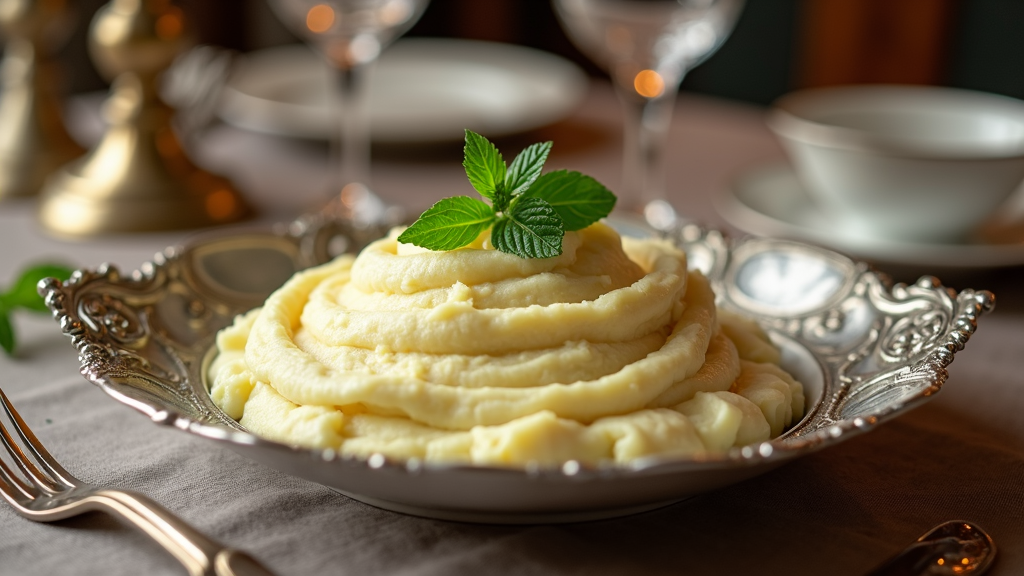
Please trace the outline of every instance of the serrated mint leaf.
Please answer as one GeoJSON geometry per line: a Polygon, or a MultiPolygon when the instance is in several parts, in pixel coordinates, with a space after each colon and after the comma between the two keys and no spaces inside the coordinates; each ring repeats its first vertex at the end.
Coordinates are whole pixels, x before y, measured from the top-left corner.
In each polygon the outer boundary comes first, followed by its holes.
{"type": "Polygon", "coordinates": [[[440,200],[427,210],[408,228],[398,237],[398,241],[414,245],[431,250],[452,250],[468,245],[490,226],[495,218],[494,210],[485,203],[476,199],[460,196],[440,200]]]}
{"type": "Polygon", "coordinates": [[[512,195],[522,194],[539,176],[550,151],[553,143],[549,141],[533,144],[520,152],[509,167],[505,179],[505,189],[512,195]]]}
{"type": "Polygon", "coordinates": [[[463,165],[470,182],[476,191],[488,199],[495,200],[496,192],[500,189],[504,190],[504,183],[506,175],[506,166],[501,155],[495,146],[484,137],[467,129],[465,133],[464,158],[463,165]]]}
{"type": "Polygon", "coordinates": [[[561,254],[564,231],[562,222],[556,211],[543,199],[521,197],[514,204],[509,212],[503,217],[495,221],[491,234],[491,242],[498,250],[525,258],[550,258],[561,254]]]}
{"type": "Polygon", "coordinates": [[[563,171],[540,175],[552,147],[551,142],[533,144],[522,151],[508,168],[496,147],[483,136],[466,129],[463,166],[472,185],[491,205],[469,198],[450,198],[437,203],[398,237],[400,241],[435,250],[452,250],[469,244],[491,225],[491,241],[498,250],[525,258],[547,258],[561,254],[564,231],[581,229],[608,215],[614,207],[616,198],[609,190],[592,178],[576,172],[563,171]]]}
{"type": "Polygon", "coordinates": [[[566,231],[580,230],[608,215],[615,206],[616,196],[604,186],[593,178],[574,171],[560,170],[541,175],[529,188],[523,196],[544,199],[560,216],[566,231]]]}
{"type": "Polygon", "coordinates": [[[19,307],[39,312],[44,312],[48,310],[42,298],[37,291],[37,285],[43,278],[54,277],[63,281],[68,279],[74,270],[64,266],[51,264],[43,264],[31,267],[23,271],[14,284],[2,297],[5,304],[10,308],[19,307]]]}

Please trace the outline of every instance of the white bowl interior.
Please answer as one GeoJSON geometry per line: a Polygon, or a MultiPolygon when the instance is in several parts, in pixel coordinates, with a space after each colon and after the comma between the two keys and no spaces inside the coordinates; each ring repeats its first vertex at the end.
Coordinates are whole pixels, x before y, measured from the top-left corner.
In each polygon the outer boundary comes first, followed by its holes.
{"type": "Polygon", "coordinates": [[[977,157],[1004,157],[1024,154],[1024,102],[996,95],[946,88],[905,86],[859,86],[812,90],[793,94],[780,100],[776,108],[790,115],[794,125],[782,130],[785,136],[803,140],[808,139],[808,126],[801,127],[795,124],[810,123],[814,135],[828,138],[831,144],[842,145],[844,139],[858,147],[876,146],[927,155],[977,157]]]}

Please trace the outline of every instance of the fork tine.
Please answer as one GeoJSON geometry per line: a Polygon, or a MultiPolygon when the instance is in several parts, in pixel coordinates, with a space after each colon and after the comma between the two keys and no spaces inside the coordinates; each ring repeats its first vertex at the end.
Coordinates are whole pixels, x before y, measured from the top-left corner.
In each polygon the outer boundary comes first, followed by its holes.
{"type": "MultiPolygon", "coordinates": [[[[55,493],[60,489],[38,469],[16,442],[5,426],[0,423],[0,440],[6,448],[13,461],[21,471],[32,483],[36,487],[49,493],[55,493]]],[[[17,482],[21,479],[9,468],[3,471],[9,479],[17,482]]]]}
{"type": "Polygon", "coordinates": [[[46,522],[64,519],[84,512],[103,510],[116,516],[143,531],[178,559],[191,574],[244,574],[273,576],[259,562],[244,553],[228,548],[210,539],[155,502],[138,493],[102,487],[98,489],[81,483],[59,465],[45,449],[12,405],[1,389],[0,403],[21,438],[41,465],[74,490],[49,490],[44,483],[54,481],[41,476],[41,472],[20,448],[0,417],[0,438],[15,462],[33,484],[29,484],[12,470],[4,458],[0,458],[0,498],[8,501],[20,515],[32,520],[46,522]]]}
{"type": "Polygon", "coordinates": [[[0,388],[0,402],[19,435],[42,469],[37,468],[25,455],[23,451],[14,443],[13,439],[4,427],[0,426],[3,431],[3,440],[14,456],[16,463],[33,481],[42,488],[52,491],[75,487],[80,483],[69,473],[52,457],[25,422],[4,393],[0,388]]]}
{"type": "MultiPolygon", "coordinates": [[[[21,500],[34,498],[34,495],[29,486],[24,483],[7,465],[1,458],[0,461],[0,492],[8,501],[17,506],[21,500]],[[20,492],[21,498],[17,497],[20,492]]],[[[0,430],[4,430],[2,424],[0,424],[0,430]]]]}

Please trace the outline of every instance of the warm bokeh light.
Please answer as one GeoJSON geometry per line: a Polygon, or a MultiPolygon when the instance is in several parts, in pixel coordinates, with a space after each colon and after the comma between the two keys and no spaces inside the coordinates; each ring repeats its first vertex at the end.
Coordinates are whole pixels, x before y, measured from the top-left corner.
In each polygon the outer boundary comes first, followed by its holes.
{"type": "Polygon", "coordinates": [[[365,201],[369,191],[363,184],[357,183],[349,183],[344,186],[340,192],[340,201],[347,208],[352,209],[365,201]]]}
{"type": "Polygon", "coordinates": [[[310,9],[307,14],[306,23],[309,30],[315,33],[321,33],[325,32],[331,28],[335,21],[335,12],[330,6],[323,4],[318,4],[310,9]]]}
{"type": "Polygon", "coordinates": [[[155,24],[155,34],[162,40],[171,40],[180,37],[183,31],[183,18],[180,9],[172,7],[169,12],[164,14],[158,18],[155,24]]]}
{"type": "Polygon", "coordinates": [[[403,0],[389,2],[380,8],[378,18],[383,26],[396,26],[405,22],[411,15],[412,9],[410,3],[403,0]]]}
{"type": "Polygon", "coordinates": [[[233,194],[228,189],[218,189],[211,193],[205,200],[206,210],[209,216],[215,220],[223,220],[229,218],[236,211],[236,202],[233,194]]]}
{"type": "Polygon", "coordinates": [[[634,86],[637,93],[646,98],[655,98],[660,96],[664,93],[665,83],[661,75],[654,71],[655,70],[643,70],[636,75],[634,81],[634,86]]]}
{"type": "Polygon", "coordinates": [[[937,561],[937,562],[939,565],[943,565],[945,564],[945,560],[943,558],[939,558],[937,561]]]}

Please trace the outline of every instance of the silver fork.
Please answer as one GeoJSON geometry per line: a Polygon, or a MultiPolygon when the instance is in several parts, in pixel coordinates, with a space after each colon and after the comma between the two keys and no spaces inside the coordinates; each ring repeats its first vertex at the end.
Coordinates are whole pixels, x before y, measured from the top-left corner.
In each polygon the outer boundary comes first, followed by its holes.
{"type": "Polygon", "coordinates": [[[14,429],[22,441],[20,446],[0,419],[0,438],[22,475],[18,474],[0,458],[0,494],[26,519],[43,522],[55,521],[92,511],[105,511],[146,533],[182,563],[192,576],[273,576],[271,572],[247,554],[226,547],[208,538],[166,509],[144,495],[135,492],[91,486],[72,476],[52,457],[20,416],[1,389],[0,401],[14,429]]]}

